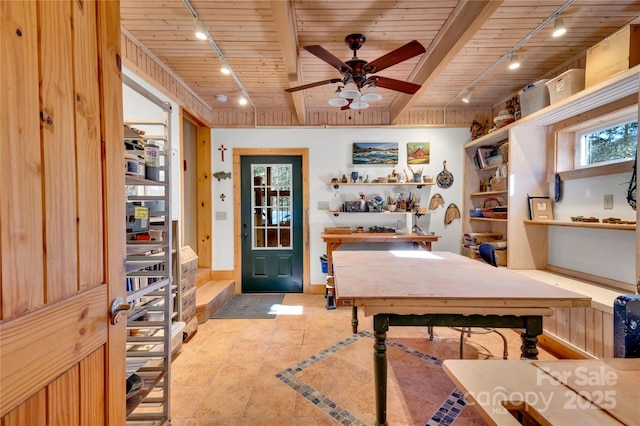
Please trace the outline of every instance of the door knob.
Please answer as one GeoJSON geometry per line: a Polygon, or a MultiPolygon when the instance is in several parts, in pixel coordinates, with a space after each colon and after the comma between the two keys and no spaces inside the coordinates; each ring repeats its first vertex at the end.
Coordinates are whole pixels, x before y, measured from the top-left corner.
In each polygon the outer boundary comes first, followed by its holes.
{"type": "Polygon", "coordinates": [[[124,303],[124,299],[121,297],[117,297],[113,302],[110,308],[110,320],[113,325],[118,324],[119,315],[128,313],[131,308],[131,304],[124,303]]]}

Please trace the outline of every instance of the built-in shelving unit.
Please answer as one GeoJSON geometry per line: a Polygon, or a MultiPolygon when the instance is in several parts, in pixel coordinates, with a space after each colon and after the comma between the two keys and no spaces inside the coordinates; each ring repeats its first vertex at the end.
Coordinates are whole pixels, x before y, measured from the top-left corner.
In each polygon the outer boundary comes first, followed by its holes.
{"type": "Polygon", "coordinates": [[[126,408],[127,424],[162,425],[170,423],[170,376],[172,321],[174,317],[174,294],[178,286],[173,284],[174,252],[173,233],[170,212],[170,151],[168,110],[164,110],[164,119],[156,121],[150,120],[125,120],[125,148],[128,153],[135,153],[144,158],[143,144],[152,143],[158,146],[159,166],[157,176],[126,174],[125,179],[127,199],[127,253],[126,262],[127,290],[126,301],[131,307],[127,315],[126,365],[128,386],[138,377],[142,379],[142,385],[137,391],[128,394],[126,408]]]}
{"type": "Polygon", "coordinates": [[[508,253],[508,267],[515,269],[546,269],[548,260],[548,226],[558,226],[620,230],[636,230],[636,225],[556,221],[530,221],[526,195],[549,196],[548,167],[549,156],[548,127],[616,102],[631,96],[638,97],[640,66],[636,66],[607,80],[590,87],[484,136],[464,144],[464,187],[463,191],[464,207],[462,212],[463,232],[502,232],[507,239],[508,253]],[[481,192],[478,186],[479,173],[492,173],[490,166],[478,171],[472,159],[478,147],[496,145],[509,141],[508,168],[509,181],[508,192],[497,194],[492,191],[481,192]],[[478,206],[483,197],[501,195],[508,207],[508,219],[502,220],[470,217],[469,210],[478,206]]]}

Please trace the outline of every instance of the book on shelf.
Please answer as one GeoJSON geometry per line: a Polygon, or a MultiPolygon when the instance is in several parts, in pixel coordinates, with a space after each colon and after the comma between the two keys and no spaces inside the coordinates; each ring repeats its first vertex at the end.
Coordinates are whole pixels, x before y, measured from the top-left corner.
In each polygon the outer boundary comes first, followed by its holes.
{"type": "Polygon", "coordinates": [[[488,159],[496,155],[495,147],[486,146],[482,146],[476,149],[476,162],[479,168],[481,169],[489,166],[488,159]]]}

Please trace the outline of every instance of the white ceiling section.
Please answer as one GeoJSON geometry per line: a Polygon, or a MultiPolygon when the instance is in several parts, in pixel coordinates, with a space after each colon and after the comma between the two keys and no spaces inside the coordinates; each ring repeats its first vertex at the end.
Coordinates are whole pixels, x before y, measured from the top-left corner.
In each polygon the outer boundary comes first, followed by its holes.
{"type": "Polygon", "coordinates": [[[233,110],[255,106],[255,112],[282,111],[294,114],[303,125],[306,114],[340,110],[327,103],[339,84],[328,84],[289,94],[284,89],[342,76],[337,69],[303,49],[303,45],[319,45],[342,61],[350,60],[353,54],[343,40],[348,34],[359,33],[366,35],[366,41],[358,52],[358,57],[369,62],[413,40],[419,41],[427,52],[380,71],[381,76],[422,84],[421,88],[414,96],[379,87],[383,100],[371,105],[370,109],[389,114],[389,124],[394,124],[415,109],[452,107],[476,109],[495,106],[527,84],[545,76],[553,76],[564,72],[563,63],[582,60],[584,51],[625,25],[640,22],[640,1],[622,0],[497,0],[493,1],[423,0],[362,0],[342,1],[320,0],[220,0],[121,0],[121,18],[123,27],[152,53],[163,62],[199,96],[213,108],[233,110]],[[221,61],[215,48],[207,41],[195,38],[195,20],[186,3],[190,4],[238,79],[220,74],[221,61]],[[533,35],[536,29],[556,14],[563,19],[568,31],[563,37],[552,38],[553,18],[533,35]],[[514,71],[508,69],[508,59],[494,65],[521,43],[517,53],[523,66],[514,71]],[[238,81],[251,100],[250,106],[240,107],[236,101],[242,93],[238,81]],[[473,96],[469,104],[463,103],[461,93],[473,83],[473,96]],[[216,101],[217,95],[227,95],[228,101],[223,103],[216,101]]]}

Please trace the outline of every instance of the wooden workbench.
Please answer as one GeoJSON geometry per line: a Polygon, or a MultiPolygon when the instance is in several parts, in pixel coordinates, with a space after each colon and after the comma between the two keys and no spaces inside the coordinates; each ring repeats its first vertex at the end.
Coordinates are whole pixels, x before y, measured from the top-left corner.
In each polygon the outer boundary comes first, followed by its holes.
{"type": "Polygon", "coordinates": [[[416,244],[426,250],[431,251],[431,242],[437,242],[440,237],[435,235],[420,235],[413,233],[404,234],[388,233],[356,233],[347,234],[332,234],[322,233],[321,236],[326,245],[326,252],[328,259],[328,271],[332,271],[333,258],[332,253],[344,243],[399,243],[404,242],[416,244]]]}

